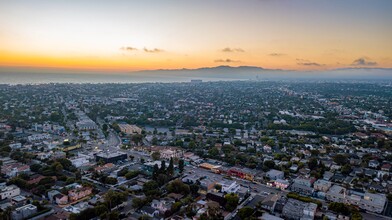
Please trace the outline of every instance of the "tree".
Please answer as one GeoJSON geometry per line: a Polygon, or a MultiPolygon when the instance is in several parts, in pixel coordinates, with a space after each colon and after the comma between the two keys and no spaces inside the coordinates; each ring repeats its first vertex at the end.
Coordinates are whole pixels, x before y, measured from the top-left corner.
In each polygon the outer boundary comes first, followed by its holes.
{"type": "Polygon", "coordinates": [[[141,134],[134,134],[136,135],[132,135],[131,139],[136,145],[140,145],[138,144],[142,141],[143,137],[141,134]]]}
{"type": "Polygon", "coordinates": [[[165,173],[166,169],[166,165],[164,160],[161,161],[160,173],[165,173]]]}
{"type": "Polygon", "coordinates": [[[151,156],[154,161],[155,161],[159,160],[161,155],[160,156],[160,152],[156,151],[152,153],[151,156]]]}
{"type": "Polygon", "coordinates": [[[154,164],[153,171],[152,170],[152,175],[153,179],[156,179],[160,172],[158,165],[159,164],[154,164]]]}
{"type": "Polygon", "coordinates": [[[75,179],[77,180],[81,180],[82,176],[81,172],[79,171],[81,170],[77,170],[75,173],[75,179]]]}
{"type": "Polygon", "coordinates": [[[33,164],[31,165],[30,166],[30,170],[33,172],[37,172],[43,167],[39,164],[33,164]]]}
{"type": "Polygon", "coordinates": [[[171,212],[174,213],[180,210],[181,206],[184,205],[180,202],[175,202],[171,207],[171,212]]]}
{"type": "Polygon", "coordinates": [[[212,157],[217,157],[219,153],[219,150],[215,147],[211,148],[208,152],[208,154],[212,157]]]}
{"type": "Polygon", "coordinates": [[[250,217],[254,212],[254,209],[248,206],[246,206],[244,207],[240,209],[239,208],[238,215],[240,218],[241,219],[243,220],[250,217]]]}
{"type": "Polygon", "coordinates": [[[125,174],[125,178],[128,180],[138,176],[139,175],[139,171],[135,170],[134,171],[130,171],[125,174]]]}
{"type": "Polygon", "coordinates": [[[338,164],[339,165],[345,165],[348,161],[347,157],[345,155],[341,154],[336,154],[333,158],[334,162],[338,164]]]}
{"type": "Polygon", "coordinates": [[[309,158],[308,165],[308,166],[310,170],[315,170],[313,169],[317,168],[318,164],[318,160],[315,158],[311,158],[310,160],[309,158]]]}
{"type": "Polygon", "coordinates": [[[275,162],[271,160],[267,160],[264,162],[264,166],[268,168],[269,169],[271,169],[275,167],[275,162]]]}
{"type": "Polygon", "coordinates": [[[350,164],[346,164],[342,166],[341,171],[343,174],[347,175],[351,172],[352,168],[351,168],[350,164]]]}
{"type": "Polygon", "coordinates": [[[169,176],[173,176],[174,172],[174,163],[173,158],[171,158],[169,164],[168,168],[167,169],[167,173],[169,176]]]}
{"type": "Polygon", "coordinates": [[[167,191],[171,193],[179,193],[185,195],[189,194],[190,192],[190,188],[187,184],[183,183],[180,179],[175,179],[177,180],[174,180],[167,185],[167,191]]]}
{"type": "Polygon", "coordinates": [[[57,174],[61,173],[63,171],[63,167],[61,163],[57,162],[55,162],[52,166],[52,167],[57,174]]]}
{"type": "Polygon", "coordinates": [[[179,162],[178,166],[179,164],[179,172],[182,173],[183,173],[184,169],[184,160],[182,159],[180,159],[179,162]]]}
{"type": "Polygon", "coordinates": [[[238,204],[239,200],[239,198],[237,194],[231,193],[230,194],[226,194],[225,196],[226,202],[225,209],[230,212],[234,211],[238,204]]]}
{"type": "Polygon", "coordinates": [[[111,209],[116,206],[127,200],[128,196],[126,192],[118,192],[113,190],[109,190],[104,196],[104,202],[108,205],[109,209],[111,209]]]}
{"type": "Polygon", "coordinates": [[[147,202],[147,201],[141,198],[138,198],[136,197],[132,199],[132,207],[137,209],[143,207],[147,202]]]}
{"type": "Polygon", "coordinates": [[[112,185],[117,184],[118,181],[117,178],[113,177],[106,177],[104,182],[105,184],[109,184],[112,185]]]}
{"type": "Polygon", "coordinates": [[[160,194],[159,187],[158,183],[155,181],[150,181],[146,182],[143,186],[143,191],[147,196],[151,196],[158,195],[160,194]]]}

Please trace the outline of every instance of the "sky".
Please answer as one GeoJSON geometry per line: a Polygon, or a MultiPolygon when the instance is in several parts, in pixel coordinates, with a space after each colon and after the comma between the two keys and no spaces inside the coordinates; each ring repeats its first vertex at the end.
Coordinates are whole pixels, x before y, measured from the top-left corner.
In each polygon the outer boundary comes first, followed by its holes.
{"type": "Polygon", "coordinates": [[[21,67],[83,69],[115,71],[129,71],[151,69],[168,69],[209,67],[222,65],[239,66],[256,66],[272,69],[305,70],[320,70],[353,67],[392,68],[392,0],[212,0],[206,1],[176,0],[109,1],[101,0],[69,0],[65,1],[47,0],[0,0],[0,68],[21,67]]]}

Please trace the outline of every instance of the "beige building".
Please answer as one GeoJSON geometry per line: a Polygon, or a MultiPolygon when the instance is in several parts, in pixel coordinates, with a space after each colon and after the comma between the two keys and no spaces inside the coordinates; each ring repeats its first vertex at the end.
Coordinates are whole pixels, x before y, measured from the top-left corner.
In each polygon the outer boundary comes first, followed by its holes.
{"type": "Polygon", "coordinates": [[[142,129],[135,125],[132,125],[124,123],[120,123],[119,125],[118,123],[119,129],[120,127],[121,132],[128,134],[140,134],[142,133],[142,129]]]}

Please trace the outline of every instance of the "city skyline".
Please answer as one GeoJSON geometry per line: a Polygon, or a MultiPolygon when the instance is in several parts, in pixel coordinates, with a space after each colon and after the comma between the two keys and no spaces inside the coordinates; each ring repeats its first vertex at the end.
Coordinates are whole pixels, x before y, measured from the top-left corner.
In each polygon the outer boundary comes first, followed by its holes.
{"type": "Polygon", "coordinates": [[[29,67],[38,68],[61,68],[74,70],[131,71],[154,69],[170,69],[210,67],[223,65],[238,66],[257,66],[269,69],[300,70],[325,70],[343,68],[392,68],[392,26],[391,1],[383,1],[292,1],[213,1],[206,4],[190,1],[156,1],[138,2],[118,1],[114,2],[96,1],[76,1],[58,2],[39,0],[41,1],[0,1],[0,68],[29,67]]]}

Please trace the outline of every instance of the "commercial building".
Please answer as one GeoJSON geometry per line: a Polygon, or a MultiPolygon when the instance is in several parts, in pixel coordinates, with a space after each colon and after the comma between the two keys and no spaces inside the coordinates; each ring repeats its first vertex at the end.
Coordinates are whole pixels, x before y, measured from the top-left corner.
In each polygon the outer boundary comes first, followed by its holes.
{"type": "Polygon", "coordinates": [[[313,203],[308,203],[302,202],[298,200],[292,199],[290,198],[284,206],[282,212],[283,216],[287,218],[287,219],[304,220],[313,220],[317,209],[317,205],[313,203]]]}
{"type": "Polygon", "coordinates": [[[308,186],[297,183],[293,183],[290,188],[292,190],[290,191],[296,192],[303,195],[310,196],[313,194],[314,190],[313,188],[308,186]]]}
{"type": "Polygon", "coordinates": [[[274,181],[274,184],[276,188],[278,188],[283,189],[281,190],[287,189],[290,184],[289,181],[281,179],[278,179],[274,181]]]}
{"type": "Polygon", "coordinates": [[[142,129],[135,125],[131,125],[126,123],[119,123],[118,125],[121,131],[122,132],[126,134],[140,134],[142,133],[142,129]]]}
{"type": "Polygon", "coordinates": [[[233,167],[234,168],[230,168],[227,173],[229,174],[227,175],[235,176],[244,179],[252,181],[254,180],[256,174],[255,171],[247,168],[243,168],[233,167]]]}
{"type": "Polygon", "coordinates": [[[127,155],[126,153],[116,152],[105,152],[96,155],[96,160],[97,162],[101,160],[102,160],[106,163],[115,163],[119,161],[127,159],[127,155]]]}
{"type": "Polygon", "coordinates": [[[339,202],[349,204],[351,204],[360,208],[371,212],[382,213],[387,200],[385,194],[376,194],[365,192],[366,193],[351,190],[347,190],[347,189],[338,185],[333,185],[326,194],[326,199],[333,202],[339,202]]]}
{"type": "Polygon", "coordinates": [[[217,183],[218,184],[222,186],[222,187],[221,191],[225,193],[235,193],[239,190],[241,186],[235,181],[225,180],[223,180],[217,183]]]}

